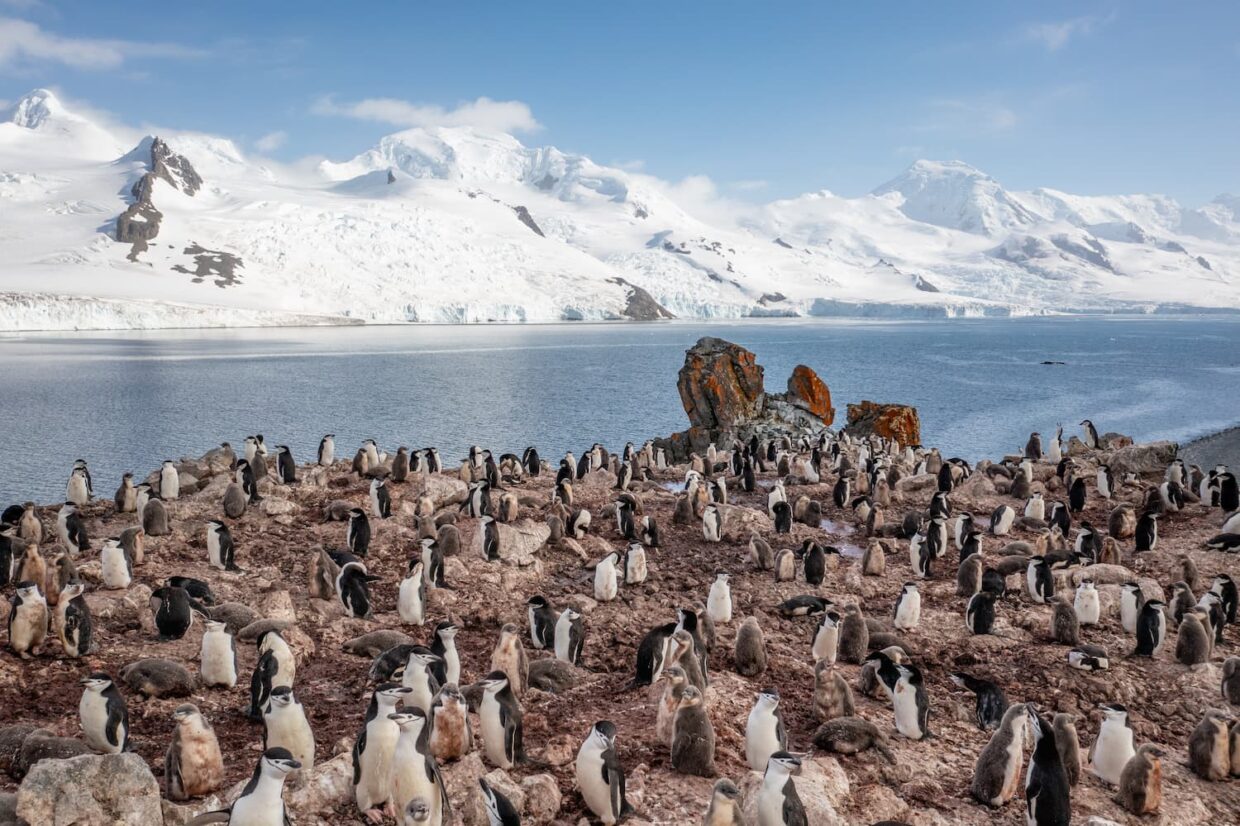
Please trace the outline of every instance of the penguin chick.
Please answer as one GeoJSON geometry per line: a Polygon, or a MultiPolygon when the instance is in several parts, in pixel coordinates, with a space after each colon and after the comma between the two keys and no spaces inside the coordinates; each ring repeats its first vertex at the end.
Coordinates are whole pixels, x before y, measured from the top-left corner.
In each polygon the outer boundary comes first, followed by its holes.
{"type": "Polygon", "coordinates": [[[820,720],[825,721],[841,717],[855,715],[855,704],[851,688],[832,663],[824,659],[817,662],[815,666],[814,709],[815,716],[820,720]]]}
{"type": "Polygon", "coordinates": [[[737,631],[734,653],[734,662],[737,673],[746,677],[754,677],[764,672],[767,666],[767,657],[762,629],[756,617],[751,616],[745,619],[737,631]]]}
{"type": "Polygon", "coordinates": [[[1121,774],[1117,800],[1124,809],[1136,815],[1154,814],[1159,811],[1162,794],[1162,769],[1161,758],[1167,753],[1159,745],[1148,743],[1142,745],[1125,766],[1121,774]]]}
{"type": "Polygon", "coordinates": [[[702,821],[702,826],[745,826],[746,822],[739,801],[740,791],[732,781],[724,778],[717,781],[713,789],[711,798],[706,812],[702,821]]]}
{"type": "Polygon", "coordinates": [[[1205,780],[1218,781],[1226,779],[1230,773],[1229,714],[1221,709],[1208,709],[1203,718],[1190,736],[1188,749],[1190,769],[1205,780]]]}
{"type": "Polygon", "coordinates": [[[183,704],[176,709],[172,716],[176,724],[171,742],[165,757],[165,779],[168,799],[180,801],[209,794],[222,786],[224,770],[220,746],[211,725],[194,704],[183,704]]]}
{"type": "Polygon", "coordinates": [[[970,792],[975,799],[992,807],[1001,807],[1014,797],[1019,787],[1019,778],[1023,757],[1023,749],[1026,726],[1026,706],[1022,703],[1015,703],[1007,708],[1000,723],[979,755],[975,767],[970,792]]]}
{"type": "Polygon", "coordinates": [[[700,689],[688,684],[683,691],[673,726],[671,753],[671,767],[679,773],[706,777],[714,776],[715,733],[704,704],[704,699],[700,689]]]}

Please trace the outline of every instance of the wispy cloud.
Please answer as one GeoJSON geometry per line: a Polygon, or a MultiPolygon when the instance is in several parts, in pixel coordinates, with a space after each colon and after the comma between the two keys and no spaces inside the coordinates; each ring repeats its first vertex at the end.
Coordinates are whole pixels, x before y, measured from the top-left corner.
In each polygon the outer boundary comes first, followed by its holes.
{"type": "Polygon", "coordinates": [[[1075,37],[1088,35],[1115,20],[1115,12],[1105,16],[1088,15],[1055,22],[1029,24],[1024,29],[1024,38],[1037,43],[1050,51],[1057,51],[1065,47],[1075,37]]]}
{"type": "Polygon", "coordinates": [[[519,101],[497,101],[484,97],[462,103],[451,109],[432,104],[419,104],[395,98],[370,98],[352,102],[338,102],[330,95],[319,98],[311,107],[311,112],[318,115],[339,116],[384,123],[404,127],[466,126],[501,132],[533,132],[542,128],[527,104],[519,101]]]}
{"type": "Polygon", "coordinates": [[[622,170],[633,172],[639,172],[645,169],[645,161],[641,159],[633,159],[629,160],[614,161],[611,165],[622,170]]]}
{"type": "Polygon", "coordinates": [[[254,142],[255,148],[262,152],[271,152],[277,150],[286,143],[288,135],[283,131],[274,131],[261,137],[254,142]]]}
{"type": "Polygon", "coordinates": [[[760,179],[748,179],[731,182],[729,186],[736,191],[747,192],[752,192],[766,189],[769,185],[768,181],[760,179]]]}
{"type": "Polygon", "coordinates": [[[937,98],[926,101],[924,118],[914,126],[914,131],[931,133],[938,132],[954,133],[964,131],[1005,132],[1016,126],[1019,120],[1017,113],[996,97],[974,98],[937,98]]]}
{"type": "Polygon", "coordinates": [[[182,58],[197,57],[206,53],[201,50],[171,43],[68,37],[45,30],[37,24],[22,19],[0,16],[0,67],[6,68],[35,63],[57,63],[74,68],[99,70],[116,68],[128,60],[142,58],[182,58]]]}

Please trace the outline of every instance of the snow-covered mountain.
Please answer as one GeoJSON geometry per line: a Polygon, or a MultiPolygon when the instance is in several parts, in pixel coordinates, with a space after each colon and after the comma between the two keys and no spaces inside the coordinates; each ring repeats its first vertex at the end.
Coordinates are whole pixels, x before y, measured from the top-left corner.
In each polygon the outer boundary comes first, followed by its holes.
{"type": "Polygon", "coordinates": [[[52,93],[37,89],[0,116],[0,330],[321,323],[535,321],[808,315],[933,316],[1240,307],[1240,197],[1225,196],[1194,210],[1161,196],[1079,197],[1047,189],[1015,193],[965,163],[920,161],[867,196],[847,200],[824,191],[704,218],[677,203],[672,186],[649,176],[609,168],[551,147],[526,147],[512,136],[463,128],[414,129],[393,134],[352,159],[291,168],[249,157],[229,140],[195,133],[128,138],[66,107],[52,93]]]}

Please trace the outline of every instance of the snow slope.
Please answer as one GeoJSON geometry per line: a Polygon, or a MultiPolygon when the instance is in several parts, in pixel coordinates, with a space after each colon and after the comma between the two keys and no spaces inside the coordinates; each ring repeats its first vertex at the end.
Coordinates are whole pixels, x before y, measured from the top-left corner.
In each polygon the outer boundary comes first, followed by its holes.
{"type": "Polygon", "coordinates": [[[932,316],[1240,307],[1240,197],[1225,196],[1194,210],[1161,196],[1086,197],[1045,189],[1015,193],[965,163],[920,161],[867,197],[846,199],[824,191],[740,210],[726,220],[704,220],[677,204],[667,183],[546,147],[527,147],[511,136],[462,128],[415,129],[392,134],[356,157],[306,170],[250,159],[226,138],[180,133],[127,141],[70,109],[49,92],[37,89],[0,117],[0,330],[330,323],[541,321],[788,315],[932,316]]]}

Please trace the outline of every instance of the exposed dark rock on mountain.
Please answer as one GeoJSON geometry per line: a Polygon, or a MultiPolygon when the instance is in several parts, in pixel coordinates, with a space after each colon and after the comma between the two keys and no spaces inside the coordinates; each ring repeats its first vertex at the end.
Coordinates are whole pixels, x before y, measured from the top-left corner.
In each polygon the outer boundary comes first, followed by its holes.
{"type": "Polygon", "coordinates": [[[536,234],[541,237],[545,237],[544,233],[534,220],[528,210],[525,206],[517,206],[513,208],[519,220],[529,228],[536,234]]]}
{"type": "Polygon", "coordinates": [[[193,257],[196,266],[193,271],[183,265],[174,265],[173,271],[192,274],[194,283],[202,283],[209,277],[217,287],[223,288],[240,283],[240,276],[235,272],[244,266],[240,258],[227,252],[208,250],[195,243],[183,250],[185,254],[193,257]]]}
{"type": "Polygon", "coordinates": [[[619,285],[628,287],[627,303],[623,313],[624,317],[633,320],[659,320],[676,318],[673,314],[661,305],[644,289],[620,277],[608,280],[619,285]]]}
{"type": "MultiPolygon", "coordinates": [[[[149,244],[158,234],[163,215],[154,205],[152,198],[155,180],[161,179],[188,196],[194,196],[203,185],[203,181],[186,157],[173,152],[161,138],[156,137],[150,140],[148,165],[150,169],[133,186],[131,191],[134,201],[117,220],[116,235],[118,242],[132,244],[128,259],[136,262],[139,255],[148,249],[149,244]]],[[[134,153],[140,153],[143,147],[141,143],[134,153]]]]}

